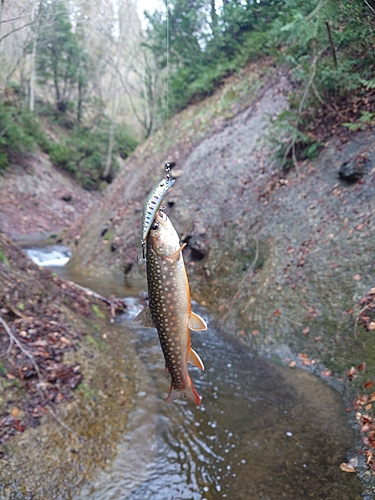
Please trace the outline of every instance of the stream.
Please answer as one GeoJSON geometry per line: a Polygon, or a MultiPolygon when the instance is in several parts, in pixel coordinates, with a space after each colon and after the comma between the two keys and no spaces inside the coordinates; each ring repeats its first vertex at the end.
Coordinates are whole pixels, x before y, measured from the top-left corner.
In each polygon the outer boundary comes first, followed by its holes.
{"type": "Polygon", "coordinates": [[[135,405],[130,417],[127,430],[117,444],[117,452],[113,461],[102,465],[95,475],[86,479],[80,489],[69,498],[84,500],[214,500],[224,498],[232,500],[270,500],[289,499],[356,500],[361,498],[361,488],[357,475],[340,472],[339,464],[347,461],[347,453],[352,444],[353,433],[349,426],[344,403],[340,394],[320,379],[301,369],[284,367],[251,353],[227,332],[215,330],[207,310],[194,306],[195,310],[208,321],[209,326],[207,332],[192,332],[192,344],[203,360],[206,368],[203,372],[191,366],[190,373],[197,391],[202,397],[202,404],[199,408],[185,401],[169,404],[163,402],[169,391],[170,377],[164,373],[163,359],[156,331],[132,325],[131,321],[142,307],[136,297],[139,287],[130,288],[119,282],[87,277],[66,267],[50,267],[57,275],[88,287],[103,295],[115,294],[127,298],[128,310],[115,324],[108,326],[122,333],[121,348],[125,357],[129,345],[136,351],[139,374],[135,405]]]}

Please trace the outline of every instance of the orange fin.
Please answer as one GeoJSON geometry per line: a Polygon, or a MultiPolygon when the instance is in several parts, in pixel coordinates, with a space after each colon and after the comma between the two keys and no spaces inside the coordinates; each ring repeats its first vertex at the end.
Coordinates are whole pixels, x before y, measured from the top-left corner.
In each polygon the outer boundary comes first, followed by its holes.
{"type": "Polygon", "coordinates": [[[172,263],[178,260],[179,256],[183,249],[187,244],[188,243],[184,243],[181,247],[169,256],[164,259],[168,261],[168,262],[172,262],[172,263]]]}
{"type": "Polygon", "coordinates": [[[195,366],[201,369],[202,370],[204,370],[204,365],[199,355],[190,347],[189,354],[188,362],[194,366],[195,366]]]}
{"type": "Polygon", "coordinates": [[[207,330],[207,325],[204,319],[202,318],[198,315],[193,312],[191,312],[189,317],[188,324],[189,329],[194,331],[198,331],[207,330]]]}
{"type": "Polygon", "coordinates": [[[141,326],[151,328],[155,328],[155,326],[151,315],[151,311],[147,305],[136,317],[132,322],[132,324],[136,323],[137,322],[141,322],[141,326]]]}
{"type": "Polygon", "coordinates": [[[183,399],[185,398],[193,402],[197,406],[199,406],[201,402],[201,398],[196,391],[194,387],[190,377],[189,378],[188,385],[185,389],[181,390],[176,390],[171,386],[169,394],[165,401],[168,403],[173,402],[179,399],[183,399]]]}

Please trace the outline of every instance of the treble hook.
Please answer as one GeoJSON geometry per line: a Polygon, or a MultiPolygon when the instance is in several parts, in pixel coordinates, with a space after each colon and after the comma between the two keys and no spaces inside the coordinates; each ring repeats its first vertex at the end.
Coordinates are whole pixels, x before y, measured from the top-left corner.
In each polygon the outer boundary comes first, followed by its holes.
{"type": "Polygon", "coordinates": [[[146,261],[145,250],[145,245],[146,247],[145,240],[141,240],[142,252],[142,258],[139,258],[139,256],[137,256],[137,261],[139,262],[146,261]]]}
{"type": "Polygon", "coordinates": [[[170,181],[170,177],[171,163],[167,163],[169,162],[165,163],[166,179],[168,183],[170,181]]]}

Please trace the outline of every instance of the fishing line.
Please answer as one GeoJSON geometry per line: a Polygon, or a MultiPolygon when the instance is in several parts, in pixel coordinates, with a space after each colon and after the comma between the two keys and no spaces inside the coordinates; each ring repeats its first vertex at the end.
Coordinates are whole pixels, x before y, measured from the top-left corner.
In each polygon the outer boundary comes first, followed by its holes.
{"type": "Polygon", "coordinates": [[[166,87],[167,85],[166,94],[166,120],[168,123],[169,117],[169,55],[170,51],[169,42],[169,17],[168,0],[166,0],[166,52],[167,68],[166,87]]]}

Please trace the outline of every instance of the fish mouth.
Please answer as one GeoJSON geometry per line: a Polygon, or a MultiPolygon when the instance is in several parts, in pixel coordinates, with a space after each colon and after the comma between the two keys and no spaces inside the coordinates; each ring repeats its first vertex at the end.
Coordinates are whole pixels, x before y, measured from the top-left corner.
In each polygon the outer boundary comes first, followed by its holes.
{"type": "Polygon", "coordinates": [[[164,213],[164,211],[159,209],[156,214],[155,217],[155,221],[165,228],[167,229],[169,225],[169,220],[168,216],[164,213]]]}

